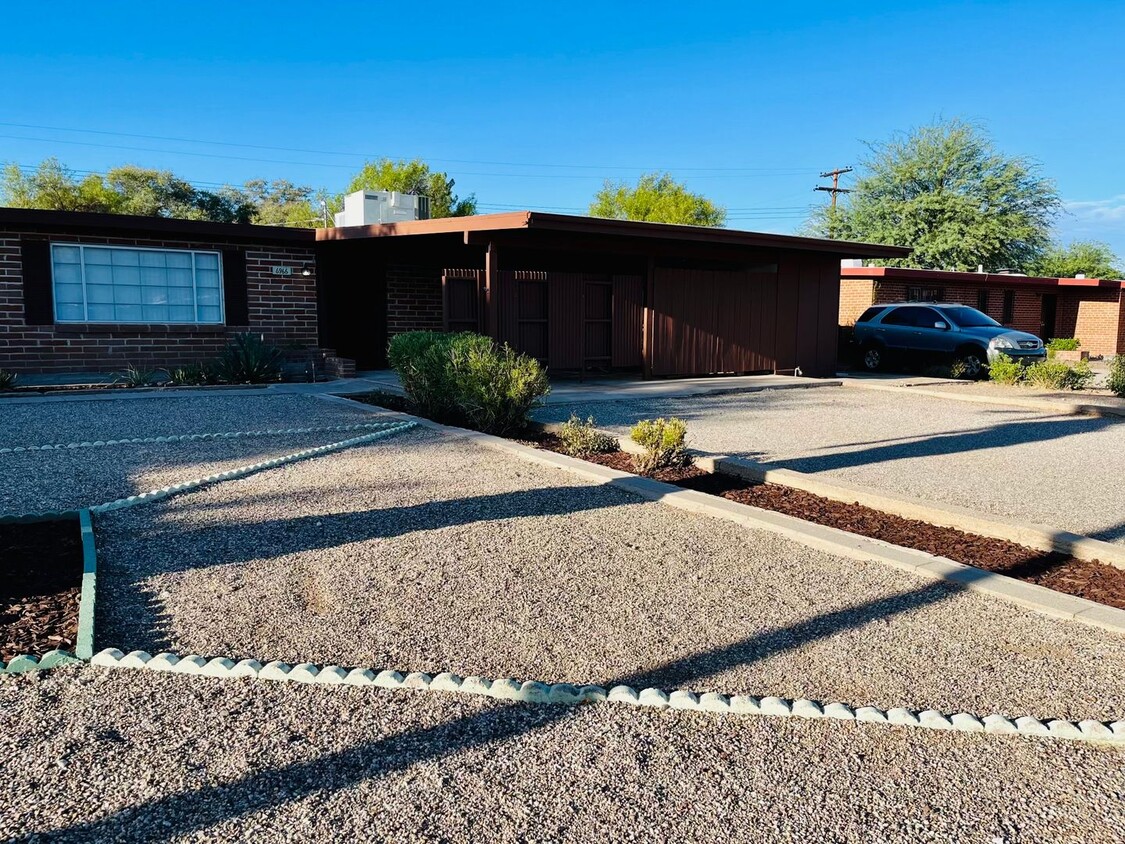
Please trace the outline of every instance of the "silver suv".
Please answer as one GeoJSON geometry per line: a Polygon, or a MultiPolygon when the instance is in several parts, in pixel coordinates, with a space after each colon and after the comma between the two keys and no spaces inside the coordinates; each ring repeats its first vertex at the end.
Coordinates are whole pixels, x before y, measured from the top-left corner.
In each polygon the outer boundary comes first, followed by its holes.
{"type": "Polygon", "coordinates": [[[859,350],[859,361],[866,370],[875,371],[885,365],[889,356],[910,354],[935,356],[962,361],[968,377],[979,377],[990,363],[1001,353],[1026,364],[1047,359],[1046,349],[1041,339],[1029,333],[1009,329],[975,308],[953,303],[898,303],[870,307],[862,314],[855,326],[854,341],[859,350]]]}

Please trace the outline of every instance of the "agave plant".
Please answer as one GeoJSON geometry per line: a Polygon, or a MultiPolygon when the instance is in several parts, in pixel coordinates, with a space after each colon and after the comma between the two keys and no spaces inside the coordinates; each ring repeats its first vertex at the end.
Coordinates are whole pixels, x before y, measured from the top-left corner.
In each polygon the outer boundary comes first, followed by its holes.
{"type": "Polygon", "coordinates": [[[261,335],[249,333],[241,333],[233,336],[230,342],[215,363],[215,371],[221,381],[232,383],[263,383],[280,380],[282,351],[276,347],[266,343],[261,335]]]}
{"type": "Polygon", "coordinates": [[[143,369],[131,364],[115,375],[114,383],[121,383],[128,387],[142,387],[149,386],[157,381],[161,370],[151,369],[143,369]]]}

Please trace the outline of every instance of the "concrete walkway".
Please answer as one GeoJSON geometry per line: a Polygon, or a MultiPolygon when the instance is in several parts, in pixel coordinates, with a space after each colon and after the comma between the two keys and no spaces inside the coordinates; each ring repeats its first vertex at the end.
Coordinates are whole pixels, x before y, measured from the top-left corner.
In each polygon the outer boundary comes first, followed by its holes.
{"type": "MultiPolygon", "coordinates": [[[[655,380],[644,380],[637,377],[603,378],[584,381],[559,379],[552,382],[552,391],[545,401],[547,405],[652,398],[677,398],[728,393],[750,393],[769,390],[810,388],[841,385],[842,381],[775,375],[655,380]]],[[[0,405],[81,400],[106,400],[205,396],[354,394],[380,390],[401,395],[403,391],[398,376],[391,370],[359,372],[357,377],[323,382],[191,388],[158,388],[86,390],[0,397],[0,405]]]]}

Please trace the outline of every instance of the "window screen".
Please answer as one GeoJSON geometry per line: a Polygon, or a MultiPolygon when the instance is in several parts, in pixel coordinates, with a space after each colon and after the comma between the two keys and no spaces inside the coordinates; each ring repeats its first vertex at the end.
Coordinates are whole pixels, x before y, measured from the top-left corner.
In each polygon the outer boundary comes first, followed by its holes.
{"type": "Polygon", "coordinates": [[[60,322],[159,323],[219,324],[223,322],[221,265],[219,252],[96,246],[73,244],[52,244],[52,266],[54,289],[55,319],[60,322]]]}

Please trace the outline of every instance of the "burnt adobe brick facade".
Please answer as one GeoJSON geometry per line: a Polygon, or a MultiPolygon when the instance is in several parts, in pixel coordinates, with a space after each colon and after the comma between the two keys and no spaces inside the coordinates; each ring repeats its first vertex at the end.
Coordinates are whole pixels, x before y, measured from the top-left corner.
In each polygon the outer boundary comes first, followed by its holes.
{"type": "Polygon", "coordinates": [[[277,231],[264,227],[122,217],[111,220],[102,215],[4,210],[0,211],[0,368],[20,373],[81,372],[110,371],[133,365],[142,368],[170,367],[214,359],[227,344],[232,334],[249,331],[262,334],[266,341],[287,350],[316,347],[318,340],[317,309],[317,277],[312,232],[277,231]],[[224,318],[221,324],[70,322],[56,320],[49,246],[53,243],[205,251],[220,253],[224,318]],[[274,267],[288,268],[289,275],[276,275],[274,267]]]}

